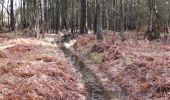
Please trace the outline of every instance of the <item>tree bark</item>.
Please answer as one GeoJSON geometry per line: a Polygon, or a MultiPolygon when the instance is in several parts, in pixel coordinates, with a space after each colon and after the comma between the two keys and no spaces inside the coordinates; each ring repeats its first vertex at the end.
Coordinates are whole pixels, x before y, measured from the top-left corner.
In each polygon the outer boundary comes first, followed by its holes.
{"type": "Polygon", "coordinates": [[[102,28],[103,30],[102,25],[102,0],[98,0],[96,1],[97,3],[96,15],[97,13],[96,17],[97,15],[97,21],[96,19],[97,23],[97,31],[96,29],[97,33],[96,36],[97,34],[97,40],[103,40],[104,36],[103,38],[103,32],[102,28]]]}
{"type": "Polygon", "coordinates": [[[15,30],[15,22],[14,15],[13,4],[13,0],[10,0],[10,6],[11,4],[10,8],[11,6],[10,13],[10,30],[13,31],[15,30]]]}
{"type": "Polygon", "coordinates": [[[120,31],[120,35],[121,41],[125,41],[126,39],[124,33],[125,30],[124,25],[124,0],[120,0],[120,18],[121,16],[120,26],[121,30],[120,31]]]}
{"type": "Polygon", "coordinates": [[[97,1],[98,0],[94,0],[94,16],[93,20],[94,18],[93,23],[93,30],[95,35],[97,31],[97,9],[96,11],[97,7],[97,3],[96,5],[97,1]]]}
{"type": "Polygon", "coordinates": [[[21,24],[23,24],[23,28],[26,28],[27,27],[26,18],[26,12],[25,14],[26,10],[25,5],[25,0],[23,0],[23,17],[22,15],[23,19],[23,23],[21,24]]]}
{"type": "Polygon", "coordinates": [[[81,0],[81,10],[80,23],[80,34],[83,34],[87,33],[87,29],[86,24],[87,20],[86,22],[87,18],[87,1],[85,0],[81,0]]]}
{"type": "Polygon", "coordinates": [[[148,40],[152,40],[156,39],[160,37],[160,34],[158,30],[160,29],[156,29],[158,25],[157,26],[158,23],[157,22],[159,18],[159,17],[156,7],[156,6],[155,2],[156,4],[155,0],[148,0],[149,8],[149,14],[148,29],[146,33],[145,34],[145,38],[146,36],[148,40]]]}

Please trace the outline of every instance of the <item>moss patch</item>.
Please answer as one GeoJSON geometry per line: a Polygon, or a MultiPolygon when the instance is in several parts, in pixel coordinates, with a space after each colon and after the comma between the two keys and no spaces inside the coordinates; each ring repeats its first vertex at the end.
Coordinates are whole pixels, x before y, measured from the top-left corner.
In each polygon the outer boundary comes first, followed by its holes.
{"type": "Polygon", "coordinates": [[[101,63],[103,58],[103,54],[101,54],[93,52],[94,53],[89,53],[89,58],[95,63],[101,63]]]}

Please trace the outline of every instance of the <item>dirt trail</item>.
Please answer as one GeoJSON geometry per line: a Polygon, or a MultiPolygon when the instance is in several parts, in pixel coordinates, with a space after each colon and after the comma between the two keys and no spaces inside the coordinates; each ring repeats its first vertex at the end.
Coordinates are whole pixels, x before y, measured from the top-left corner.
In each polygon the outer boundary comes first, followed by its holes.
{"type": "Polygon", "coordinates": [[[83,82],[85,83],[85,87],[87,91],[88,96],[87,94],[87,96],[88,100],[112,100],[112,95],[115,95],[113,94],[108,93],[111,92],[106,90],[105,89],[102,85],[100,81],[92,71],[87,67],[86,66],[84,62],[75,54],[68,49],[64,47],[61,48],[61,49],[64,53],[68,59],[71,59],[69,60],[73,63],[77,70],[77,72],[79,72],[83,75],[82,79],[83,77],[83,82]]]}
{"type": "MultiPolygon", "coordinates": [[[[65,46],[63,42],[61,43],[60,43],[57,41],[57,43],[59,43],[61,49],[65,55],[66,58],[70,60],[69,61],[73,64],[77,71],[77,73],[81,73],[82,77],[83,84],[84,82],[85,84],[85,88],[87,93],[86,98],[87,96],[87,100],[120,100],[118,96],[117,95],[117,91],[115,94],[115,91],[111,91],[106,89],[100,80],[99,77],[97,77],[95,73],[88,67],[87,66],[84,62],[76,53],[77,52],[74,52],[73,48],[69,48],[65,46]]],[[[46,36],[47,41],[51,42],[52,43],[54,42],[50,40],[59,40],[61,39],[56,39],[60,37],[59,36],[55,36],[55,38],[50,36],[46,36]]],[[[121,100],[124,98],[122,96],[121,100]]]]}

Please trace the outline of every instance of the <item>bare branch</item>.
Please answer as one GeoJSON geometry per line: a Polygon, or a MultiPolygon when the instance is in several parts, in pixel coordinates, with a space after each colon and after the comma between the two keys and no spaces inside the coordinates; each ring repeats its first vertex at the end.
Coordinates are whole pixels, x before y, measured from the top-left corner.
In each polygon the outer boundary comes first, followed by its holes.
{"type": "Polygon", "coordinates": [[[10,16],[10,13],[7,8],[6,8],[2,2],[0,2],[0,3],[2,6],[6,11],[10,16]]]}

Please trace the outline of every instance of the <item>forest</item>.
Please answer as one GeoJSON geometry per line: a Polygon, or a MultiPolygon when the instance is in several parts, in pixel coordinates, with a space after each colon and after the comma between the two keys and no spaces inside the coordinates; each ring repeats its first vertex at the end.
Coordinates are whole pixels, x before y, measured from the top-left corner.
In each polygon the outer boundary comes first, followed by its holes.
{"type": "Polygon", "coordinates": [[[0,100],[170,100],[170,33],[170,0],[0,0],[0,100]]]}

